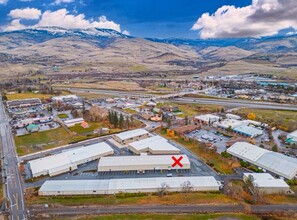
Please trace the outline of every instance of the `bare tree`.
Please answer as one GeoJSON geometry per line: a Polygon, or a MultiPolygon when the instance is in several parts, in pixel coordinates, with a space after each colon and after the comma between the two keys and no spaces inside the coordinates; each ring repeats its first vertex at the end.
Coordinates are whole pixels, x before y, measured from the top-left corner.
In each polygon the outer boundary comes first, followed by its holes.
{"type": "Polygon", "coordinates": [[[185,182],[181,184],[182,192],[187,193],[194,191],[193,190],[193,186],[189,180],[187,181],[185,181],[185,182]]]}
{"type": "Polygon", "coordinates": [[[166,195],[167,191],[168,191],[169,185],[166,183],[164,181],[158,189],[158,192],[159,196],[163,196],[166,195]]]}

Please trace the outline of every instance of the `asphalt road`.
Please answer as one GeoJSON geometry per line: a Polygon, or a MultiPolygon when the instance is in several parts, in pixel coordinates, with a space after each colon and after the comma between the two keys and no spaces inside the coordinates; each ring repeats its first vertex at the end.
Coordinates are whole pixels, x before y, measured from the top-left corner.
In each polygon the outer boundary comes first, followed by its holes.
{"type": "Polygon", "coordinates": [[[179,98],[173,99],[175,102],[182,103],[210,104],[215,105],[220,105],[222,106],[235,108],[239,107],[258,108],[262,109],[281,110],[292,110],[297,111],[297,105],[289,104],[284,104],[268,102],[254,101],[246,100],[226,99],[220,99],[200,98],[190,98],[182,97],[184,98],[179,98]]]}
{"type": "Polygon", "coordinates": [[[45,212],[47,217],[59,215],[60,216],[75,216],[88,214],[91,215],[118,214],[128,214],[161,213],[175,214],[180,213],[244,213],[263,214],[290,213],[297,213],[297,205],[254,205],[250,206],[238,205],[226,205],[142,205],[138,206],[134,205],[124,206],[82,206],[68,207],[45,208],[42,206],[36,206],[30,207],[30,214],[33,219],[35,218],[37,219],[41,217],[45,212]]]}
{"type": "Polygon", "coordinates": [[[14,141],[9,124],[9,119],[5,111],[2,101],[0,101],[0,130],[1,136],[2,154],[4,163],[3,170],[4,179],[5,183],[5,187],[4,194],[8,200],[10,216],[10,219],[17,220],[26,219],[26,210],[24,201],[24,197],[20,174],[18,167],[18,159],[16,154],[14,141]]]}

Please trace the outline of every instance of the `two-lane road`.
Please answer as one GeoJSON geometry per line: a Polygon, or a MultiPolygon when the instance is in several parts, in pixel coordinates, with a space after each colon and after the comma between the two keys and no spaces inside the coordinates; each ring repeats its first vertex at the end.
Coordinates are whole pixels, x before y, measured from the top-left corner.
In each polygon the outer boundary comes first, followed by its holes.
{"type": "Polygon", "coordinates": [[[5,111],[2,101],[0,101],[0,126],[1,140],[2,152],[3,168],[3,172],[5,184],[5,194],[8,201],[10,215],[10,219],[15,220],[21,220],[26,219],[26,212],[24,200],[24,192],[22,186],[20,174],[18,167],[18,159],[16,154],[14,141],[9,124],[9,119],[5,111]]]}

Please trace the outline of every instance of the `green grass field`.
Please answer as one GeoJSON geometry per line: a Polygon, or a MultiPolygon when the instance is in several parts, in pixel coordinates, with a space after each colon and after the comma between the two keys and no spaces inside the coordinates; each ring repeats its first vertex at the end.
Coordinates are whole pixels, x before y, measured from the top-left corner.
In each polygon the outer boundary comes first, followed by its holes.
{"type": "Polygon", "coordinates": [[[93,130],[104,127],[107,127],[103,125],[105,124],[100,123],[88,122],[89,126],[88,128],[83,128],[80,124],[76,124],[75,126],[69,128],[72,132],[76,132],[77,134],[81,134],[90,132],[95,131],[93,130]]]}
{"type": "Polygon", "coordinates": [[[63,145],[68,144],[68,142],[70,142],[74,140],[74,138],[63,128],[61,127],[56,129],[45,131],[43,131],[22,136],[16,136],[15,138],[15,142],[17,149],[18,156],[19,155],[23,155],[39,151],[44,150],[63,145]],[[36,146],[41,144],[45,144],[44,146],[40,147],[36,146]]]}
{"type": "Polygon", "coordinates": [[[64,119],[68,118],[68,115],[63,113],[59,114],[56,116],[60,118],[60,119],[64,119]]]}

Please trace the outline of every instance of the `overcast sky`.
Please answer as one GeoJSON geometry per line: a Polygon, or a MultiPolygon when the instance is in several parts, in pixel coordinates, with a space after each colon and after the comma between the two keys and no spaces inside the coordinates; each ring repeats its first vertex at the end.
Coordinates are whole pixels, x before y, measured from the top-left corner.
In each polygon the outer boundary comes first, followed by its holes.
{"type": "Polygon", "coordinates": [[[278,34],[294,34],[297,29],[297,0],[0,0],[0,31],[6,31],[43,26],[57,26],[67,28],[91,28],[93,27],[113,29],[123,33],[138,37],[173,38],[218,38],[251,37],[270,36],[278,34]]]}

